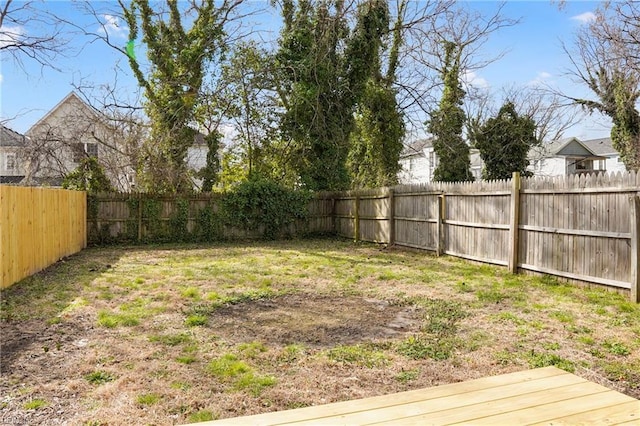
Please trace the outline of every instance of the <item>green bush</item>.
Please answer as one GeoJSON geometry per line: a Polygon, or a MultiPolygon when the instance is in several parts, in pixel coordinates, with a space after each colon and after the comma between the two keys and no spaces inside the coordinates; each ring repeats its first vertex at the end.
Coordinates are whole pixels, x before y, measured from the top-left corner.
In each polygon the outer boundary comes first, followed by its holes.
{"type": "Polygon", "coordinates": [[[260,178],[255,178],[239,185],[223,196],[221,204],[221,213],[226,224],[238,228],[261,232],[265,239],[275,239],[289,234],[287,227],[299,220],[306,219],[308,212],[308,203],[311,198],[311,193],[306,191],[299,191],[287,189],[272,181],[260,178]]]}

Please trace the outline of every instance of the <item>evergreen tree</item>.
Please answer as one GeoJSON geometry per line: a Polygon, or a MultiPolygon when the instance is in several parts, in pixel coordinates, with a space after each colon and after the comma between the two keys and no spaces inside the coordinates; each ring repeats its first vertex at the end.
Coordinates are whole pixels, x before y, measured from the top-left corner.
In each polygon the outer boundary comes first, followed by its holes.
{"type": "MultiPolygon", "coordinates": [[[[375,39],[368,35],[365,28],[356,28],[356,33],[360,31],[368,43],[374,44],[371,73],[366,83],[365,89],[356,109],[354,130],[351,135],[350,149],[347,162],[353,188],[389,186],[397,183],[397,175],[400,169],[399,157],[403,147],[402,142],[405,133],[404,118],[399,110],[393,85],[398,64],[398,51],[402,42],[402,11],[406,5],[404,1],[400,4],[398,17],[394,28],[386,76],[382,72],[381,55],[385,49],[381,38],[375,39]]],[[[385,1],[374,1],[379,14],[374,15],[378,20],[375,27],[384,28],[389,26],[388,7],[385,1]]]]}
{"type": "Polygon", "coordinates": [[[452,42],[446,42],[444,48],[445,54],[443,67],[441,73],[444,85],[442,97],[440,102],[439,109],[431,113],[431,118],[428,124],[428,130],[434,137],[434,151],[440,160],[434,172],[434,180],[450,182],[459,181],[472,181],[473,177],[470,171],[469,147],[463,138],[462,133],[466,117],[462,106],[465,95],[460,79],[461,68],[460,70],[461,47],[452,42]]]}
{"type": "Polygon", "coordinates": [[[529,164],[528,157],[529,150],[538,143],[535,135],[536,125],[533,119],[518,114],[515,109],[515,105],[511,102],[507,102],[501,108],[496,116],[487,120],[475,135],[475,147],[480,151],[480,155],[485,164],[483,171],[483,178],[491,180],[496,179],[507,179],[511,177],[513,172],[518,172],[524,176],[530,176],[531,172],[526,170],[529,164]]]}

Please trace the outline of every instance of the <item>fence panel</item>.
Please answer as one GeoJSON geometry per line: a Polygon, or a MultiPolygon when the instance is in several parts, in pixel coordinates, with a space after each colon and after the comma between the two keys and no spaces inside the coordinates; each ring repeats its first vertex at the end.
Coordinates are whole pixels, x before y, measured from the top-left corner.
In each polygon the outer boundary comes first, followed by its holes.
{"type": "Polygon", "coordinates": [[[87,244],[87,212],[86,193],[59,189],[7,186],[0,185],[0,263],[2,270],[0,288],[4,288],[47,267],[62,258],[82,250],[87,244]]]}
{"type": "Polygon", "coordinates": [[[395,235],[395,245],[437,251],[438,247],[438,198],[442,193],[427,186],[401,186],[394,188],[395,213],[394,217],[395,235]]]}
{"type": "Polygon", "coordinates": [[[356,206],[356,196],[350,192],[346,192],[335,196],[335,209],[334,213],[335,221],[335,232],[340,236],[348,238],[355,238],[356,206]]]}
{"type": "Polygon", "coordinates": [[[585,281],[621,288],[630,288],[631,240],[629,197],[638,193],[640,187],[637,173],[606,175],[587,175],[541,179],[523,179],[522,184],[519,229],[520,268],[585,281]]]}
{"type": "Polygon", "coordinates": [[[359,202],[359,208],[358,217],[360,222],[359,227],[360,235],[359,240],[381,243],[386,243],[390,241],[390,227],[393,219],[389,216],[391,200],[387,189],[380,189],[361,191],[358,192],[359,202]]]}
{"type": "Polygon", "coordinates": [[[510,180],[459,184],[444,184],[440,186],[445,196],[443,221],[444,237],[444,253],[473,260],[502,265],[508,265],[509,253],[509,237],[511,186],[510,180]]]}
{"type": "MultiPolygon", "coordinates": [[[[218,212],[219,194],[195,194],[181,197],[134,193],[127,194],[115,193],[97,195],[89,198],[88,230],[90,243],[118,242],[171,241],[176,240],[176,229],[179,233],[179,240],[195,239],[200,240],[210,240],[224,238],[259,238],[265,229],[251,230],[228,227],[216,222],[214,216],[218,212]],[[186,232],[179,231],[186,228],[186,232]]],[[[322,233],[334,233],[334,219],[333,215],[335,201],[332,194],[320,194],[309,202],[308,221],[291,224],[285,231],[291,234],[322,233]]]]}

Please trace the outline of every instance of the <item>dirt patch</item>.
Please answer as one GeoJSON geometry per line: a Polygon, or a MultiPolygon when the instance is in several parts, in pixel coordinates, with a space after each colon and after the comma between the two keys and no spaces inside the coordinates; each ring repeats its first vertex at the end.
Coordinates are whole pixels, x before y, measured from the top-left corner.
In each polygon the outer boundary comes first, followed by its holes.
{"type": "Polygon", "coordinates": [[[210,324],[221,337],[235,343],[259,340],[265,343],[282,345],[299,344],[320,348],[374,341],[398,336],[419,330],[419,313],[415,307],[400,306],[381,300],[356,297],[323,297],[306,294],[295,294],[269,299],[241,303],[218,309],[212,316],[210,324]]]}

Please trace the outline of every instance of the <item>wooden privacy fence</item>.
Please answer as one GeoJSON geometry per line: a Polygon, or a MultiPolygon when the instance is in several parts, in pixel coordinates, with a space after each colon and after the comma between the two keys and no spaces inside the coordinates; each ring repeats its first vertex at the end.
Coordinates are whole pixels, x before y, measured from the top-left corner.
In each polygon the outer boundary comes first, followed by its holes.
{"type": "MultiPolygon", "coordinates": [[[[202,241],[214,241],[222,239],[247,238],[258,238],[262,236],[264,229],[242,229],[225,225],[218,214],[221,200],[220,194],[195,194],[179,196],[146,194],[140,193],[112,193],[88,197],[88,238],[90,243],[202,241]]],[[[319,196],[309,201],[309,213],[306,220],[293,223],[286,227],[283,234],[296,235],[314,233],[332,233],[334,226],[332,216],[333,200],[319,196]]]]}
{"type": "Polygon", "coordinates": [[[86,193],[59,189],[23,187],[0,185],[0,257],[1,275],[0,288],[4,288],[47,267],[61,258],[77,252],[86,247],[86,223],[86,193]]]}
{"type": "Polygon", "coordinates": [[[521,179],[517,174],[510,180],[467,183],[435,183],[328,194],[324,196],[334,199],[335,230],[339,235],[356,239],[429,250],[472,260],[506,266],[512,271],[527,270],[584,282],[630,290],[632,300],[640,302],[638,267],[640,260],[638,241],[640,230],[640,174],[628,173],[571,176],[567,177],[521,179]]]}

